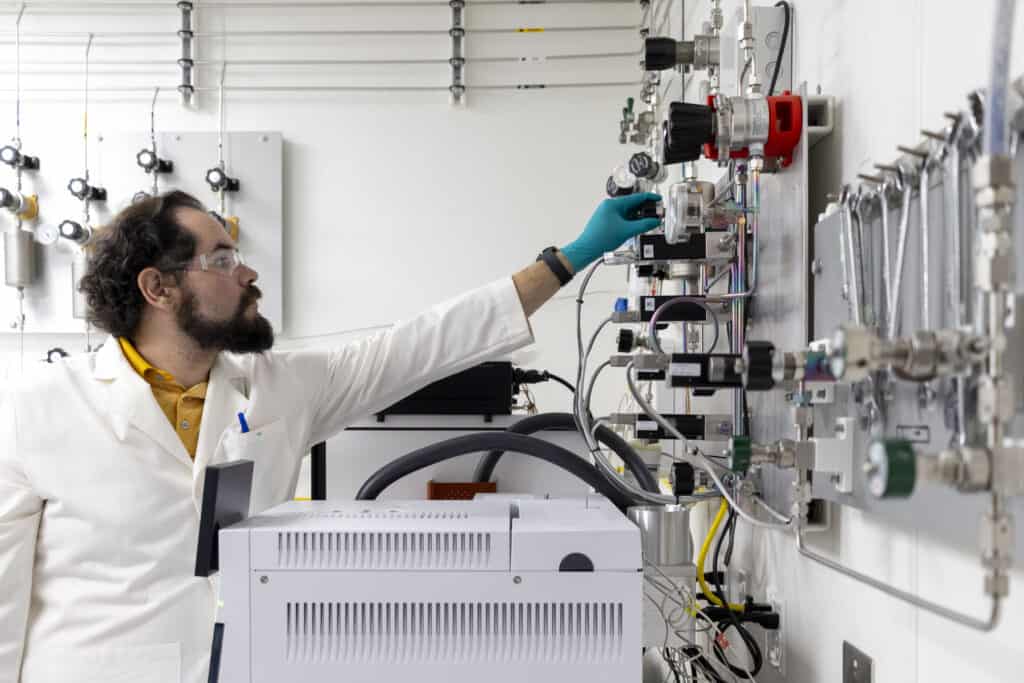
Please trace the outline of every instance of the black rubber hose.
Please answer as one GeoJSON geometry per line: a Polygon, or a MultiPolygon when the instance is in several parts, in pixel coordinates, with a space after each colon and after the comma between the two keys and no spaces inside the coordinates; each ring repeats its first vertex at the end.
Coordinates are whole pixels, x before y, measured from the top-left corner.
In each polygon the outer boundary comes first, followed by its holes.
{"type": "MultiPolygon", "coordinates": [[[[656,493],[660,491],[656,480],[636,451],[615,432],[602,425],[597,430],[595,435],[598,441],[612,449],[624,462],[644,490],[656,493]]],[[[522,419],[509,427],[507,431],[511,433],[528,435],[541,431],[555,429],[577,429],[572,415],[568,413],[543,413],[522,419]]],[[[496,466],[503,454],[502,450],[493,450],[480,459],[473,475],[473,481],[478,482],[490,481],[496,466]]]]}
{"type": "Polygon", "coordinates": [[[617,489],[592,465],[571,451],[541,439],[507,432],[485,432],[461,436],[426,446],[403,456],[385,465],[367,479],[356,495],[356,500],[374,500],[391,484],[407,475],[434,464],[465,454],[493,449],[501,449],[533,456],[555,465],[573,474],[608,498],[622,511],[634,504],[633,500],[617,489]]]}

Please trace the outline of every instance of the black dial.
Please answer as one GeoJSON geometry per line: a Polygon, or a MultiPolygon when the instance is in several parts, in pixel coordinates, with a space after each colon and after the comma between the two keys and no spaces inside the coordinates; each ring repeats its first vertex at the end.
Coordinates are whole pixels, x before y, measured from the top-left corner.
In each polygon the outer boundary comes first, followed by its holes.
{"type": "Polygon", "coordinates": [[[743,355],[744,367],[744,385],[748,390],[757,391],[764,391],[772,389],[775,385],[773,377],[773,362],[774,346],[770,342],[758,341],[750,341],[746,343],[743,355]]]}
{"type": "Polygon", "coordinates": [[[677,42],[670,38],[656,37],[646,39],[644,46],[644,69],[648,71],[660,71],[674,68],[677,63],[677,42]]]}
{"type": "Polygon", "coordinates": [[[660,169],[659,165],[650,155],[645,152],[640,152],[631,157],[628,164],[630,171],[639,178],[654,179],[660,169]]]}
{"type": "Polygon", "coordinates": [[[715,142],[715,114],[713,109],[708,106],[682,102],[674,102],[670,104],[665,134],[665,156],[682,161],[694,161],[700,158],[703,145],[715,142]]]}
{"type": "Polygon", "coordinates": [[[609,176],[606,183],[606,192],[609,197],[617,197],[626,196],[634,193],[636,188],[630,187],[620,187],[615,181],[613,176],[609,176]]]}

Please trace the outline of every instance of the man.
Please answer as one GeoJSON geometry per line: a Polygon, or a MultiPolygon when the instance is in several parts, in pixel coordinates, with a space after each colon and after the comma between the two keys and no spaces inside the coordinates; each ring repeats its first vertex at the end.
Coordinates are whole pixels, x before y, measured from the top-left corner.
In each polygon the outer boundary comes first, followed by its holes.
{"type": "Polygon", "coordinates": [[[377,335],[328,351],[272,352],[272,326],[258,313],[257,273],[246,265],[219,221],[189,195],[175,191],[128,207],[115,218],[95,244],[82,286],[95,324],[112,334],[100,351],[60,361],[5,393],[0,416],[0,682],[49,683],[205,683],[218,589],[212,580],[193,577],[203,470],[210,464],[245,458],[255,462],[251,509],[262,510],[292,497],[303,453],[352,422],[381,409],[433,381],[527,344],[533,339],[527,320],[572,274],[631,237],[657,226],[656,219],[631,220],[631,215],[650,194],[603,201],[578,239],[512,276],[449,301],[377,335]]]}

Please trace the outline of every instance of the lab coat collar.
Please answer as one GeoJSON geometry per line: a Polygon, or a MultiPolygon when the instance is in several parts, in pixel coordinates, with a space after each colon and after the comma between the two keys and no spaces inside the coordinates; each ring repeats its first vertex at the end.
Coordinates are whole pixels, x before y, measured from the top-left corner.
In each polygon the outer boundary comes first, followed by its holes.
{"type": "Polygon", "coordinates": [[[249,405],[249,379],[242,357],[221,352],[218,356],[211,370],[201,423],[200,433],[193,470],[193,493],[197,505],[201,504],[201,494],[203,475],[207,466],[213,459],[226,429],[239,428],[238,413],[244,413],[249,405]]]}
{"type": "Polygon", "coordinates": [[[114,431],[119,440],[126,441],[129,424],[134,426],[185,465],[191,468],[193,463],[177,434],[153,395],[151,386],[137,373],[124,356],[117,339],[112,336],[106,340],[96,356],[93,375],[97,379],[107,383],[108,403],[110,407],[114,431]]]}

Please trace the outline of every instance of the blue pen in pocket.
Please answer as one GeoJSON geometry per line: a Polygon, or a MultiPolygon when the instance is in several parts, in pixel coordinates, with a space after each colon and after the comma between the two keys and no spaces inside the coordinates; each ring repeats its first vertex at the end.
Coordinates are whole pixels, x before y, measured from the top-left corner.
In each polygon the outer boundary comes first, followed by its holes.
{"type": "Polygon", "coordinates": [[[240,412],[238,414],[238,418],[240,425],[241,429],[241,433],[245,433],[249,432],[249,427],[245,418],[244,413],[240,412]]]}

